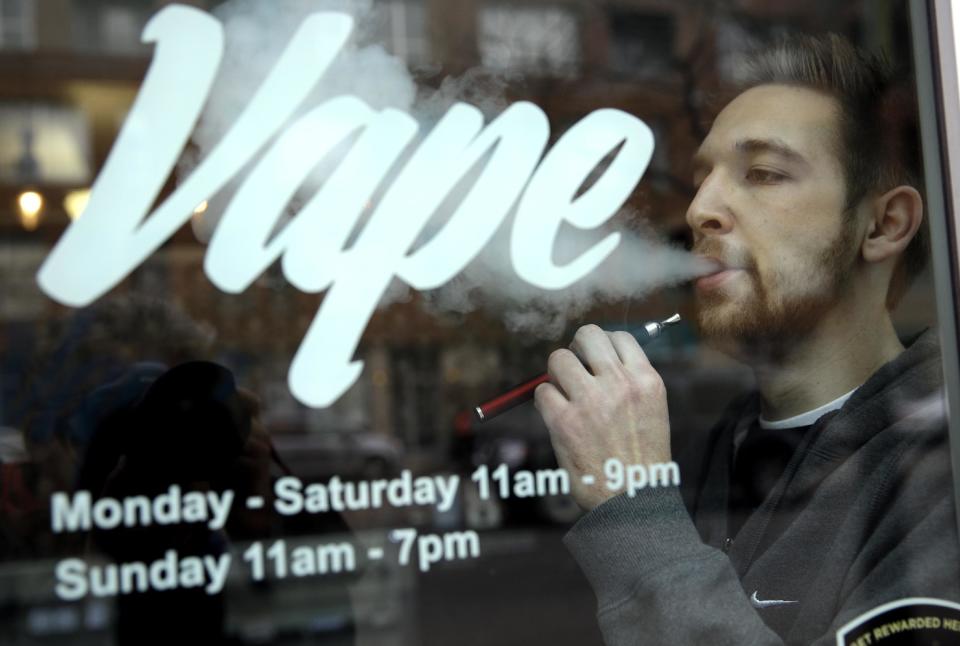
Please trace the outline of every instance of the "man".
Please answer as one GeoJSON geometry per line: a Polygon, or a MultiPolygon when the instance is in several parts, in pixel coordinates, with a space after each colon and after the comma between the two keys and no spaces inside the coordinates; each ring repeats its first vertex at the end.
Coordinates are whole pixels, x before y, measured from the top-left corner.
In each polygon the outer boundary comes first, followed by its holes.
{"type": "Polygon", "coordinates": [[[676,487],[645,488],[632,496],[605,488],[603,465],[608,458],[644,465],[671,461],[667,398],[663,383],[632,336],[589,326],[579,329],[570,350],[558,350],[548,360],[551,382],[537,388],[536,403],[548,426],[560,465],[570,472],[576,499],[588,512],[564,539],[597,592],[601,628],[608,644],[720,644],[835,643],[837,629],[884,602],[909,597],[960,599],[960,561],[942,403],[939,352],[930,331],[904,348],[894,331],[889,313],[923,260],[922,201],[906,163],[906,151],[892,145],[887,96],[891,78],[880,63],[837,37],[791,40],[757,57],[752,82],[719,115],[695,157],[697,192],[687,213],[696,253],[713,262],[717,271],[695,282],[699,328],[710,343],[753,368],[759,392],[733,404],[707,440],[703,468],[684,473],[698,484],[686,506],[676,487]]]}

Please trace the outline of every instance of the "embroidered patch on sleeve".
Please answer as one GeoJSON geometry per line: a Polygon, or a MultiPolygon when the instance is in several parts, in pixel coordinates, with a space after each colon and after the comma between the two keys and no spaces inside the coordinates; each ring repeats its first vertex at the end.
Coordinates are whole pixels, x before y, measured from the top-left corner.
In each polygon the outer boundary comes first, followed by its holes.
{"type": "Polygon", "coordinates": [[[837,633],[837,646],[873,646],[878,644],[882,646],[960,646],[960,604],[948,601],[930,598],[907,598],[884,604],[861,615],[843,626],[837,633]]]}

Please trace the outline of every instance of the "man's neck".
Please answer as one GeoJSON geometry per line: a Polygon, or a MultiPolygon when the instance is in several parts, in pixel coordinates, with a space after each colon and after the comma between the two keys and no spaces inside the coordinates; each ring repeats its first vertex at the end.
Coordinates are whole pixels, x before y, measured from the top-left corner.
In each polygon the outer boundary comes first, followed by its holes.
{"type": "Polygon", "coordinates": [[[824,317],[811,332],[787,348],[779,348],[777,359],[752,363],[762,398],[762,413],[764,418],[772,421],[794,416],[826,404],[860,386],[880,367],[897,356],[904,349],[885,310],[880,317],[864,316],[862,309],[859,317],[849,312],[834,311],[824,317]]]}

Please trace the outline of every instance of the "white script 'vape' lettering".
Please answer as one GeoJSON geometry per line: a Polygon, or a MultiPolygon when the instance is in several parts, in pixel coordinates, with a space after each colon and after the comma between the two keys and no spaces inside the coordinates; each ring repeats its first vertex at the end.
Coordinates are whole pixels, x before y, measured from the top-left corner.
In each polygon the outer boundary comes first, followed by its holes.
{"type": "Polygon", "coordinates": [[[169,175],[209,93],[223,50],[222,25],[203,11],[173,5],[162,11],[145,26],[144,40],[157,42],[157,53],[138,96],[101,173],[93,185],[90,200],[82,217],[73,222],[39,270],[38,281],[45,292],[65,305],[86,306],[121,281],[188,220],[194,208],[231,179],[291,115],[336,56],[352,29],[351,17],[341,14],[315,14],[304,22],[261,87],[222,140],[187,180],[144,221],[144,216],[169,175]]]}
{"type": "Polygon", "coordinates": [[[551,150],[538,169],[520,203],[511,238],[511,260],[515,270],[527,282],[546,289],[563,289],[592,271],[612,253],[619,242],[619,233],[609,235],[564,267],[558,267],[553,261],[553,246],[563,220],[581,229],[596,228],[611,218],[631,194],[648,165],[653,152],[653,134],[643,122],[622,112],[606,109],[593,112],[569,130],[551,150]],[[603,174],[580,197],[575,195],[594,168],[621,144],[621,148],[603,174]]]}
{"type": "Polygon", "coordinates": [[[284,262],[284,272],[289,281],[304,292],[320,292],[334,281],[337,257],[367,202],[384,174],[416,133],[416,121],[399,111],[388,110],[379,115],[356,97],[338,97],[327,102],[300,118],[281,135],[239,188],[214,232],[205,260],[205,272],[220,290],[235,293],[242,292],[278,258],[296,253],[296,261],[284,262]],[[376,139],[379,148],[355,146],[350,155],[292,222],[267,242],[284,208],[316,165],[356,130],[369,124],[368,139],[376,139]]]}
{"type": "Polygon", "coordinates": [[[550,134],[545,115],[532,105],[523,103],[512,106],[481,132],[483,117],[478,109],[462,104],[454,105],[416,151],[387,192],[352,247],[337,258],[337,276],[292,363],[289,378],[290,389],[298,399],[315,406],[327,406],[357,379],[363,363],[351,361],[364,329],[396,273],[414,287],[438,286],[456,275],[481,251],[516,201],[527,178],[534,169],[550,134]],[[435,238],[409,256],[407,254],[438,207],[465,173],[494,145],[498,146],[467,196],[435,238]],[[436,241],[445,237],[460,247],[442,247],[436,241]],[[429,263],[419,263],[420,255],[429,255],[429,263]]]}
{"type": "Polygon", "coordinates": [[[420,198],[425,215],[431,214],[457,182],[493,147],[493,153],[479,178],[445,226],[414,254],[405,258],[398,274],[411,285],[420,289],[435,289],[450,280],[477,255],[490,240],[515,203],[538,164],[549,139],[549,123],[542,111],[533,104],[521,102],[512,105],[478,135],[483,118],[478,110],[457,105],[430,135],[445,147],[431,157],[426,145],[418,152],[417,157],[404,172],[410,194],[402,199],[414,199],[420,183],[431,192],[420,198]],[[454,130],[453,115],[467,122],[458,133],[454,130]]]}
{"type": "Polygon", "coordinates": [[[637,118],[615,110],[596,111],[568,132],[537,167],[549,139],[548,118],[531,103],[516,103],[485,128],[481,112],[465,104],[454,105],[411,155],[351,245],[346,247],[368,203],[418,135],[418,125],[408,114],[390,109],[377,112],[356,97],[340,96],[314,108],[281,131],[347,41],[353,22],[346,14],[318,13],[305,20],[264,82],[221,141],[190,176],[152,214],[146,214],[180,154],[208,96],[222,56],[223,36],[220,24],[203,12],[174,5],[163,10],[145,27],[144,40],[158,43],[155,57],[137,100],[94,187],[86,213],[69,227],[38,272],[40,287],[54,299],[72,306],[85,306],[119,283],[188,220],[195,206],[218,191],[270,144],[235,193],[213,235],[205,261],[206,274],[222,291],[242,292],[279,257],[287,280],[305,293],[329,290],[290,367],[289,388],[303,404],[327,407],[356,381],[363,364],[352,360],[360,338],[390,282],[396,277],[419,289],[437,288],[461,272],[484,248],[515,205],[520,204],[511,240],[511,260],[521,278],[548,290],[565,287],[585,276],[613,251],[620,239],[612,234],[562,268],[551,261],[556,232],[564,221],[583,229],[598,228],[614,214],[636,186],[652,156],[653,140],[649,129],[637,118]],[[318,191],[282,230],[275,232],[281,212],[319,162],[353,141],[318,191]],[[419,247],[414,248],[432,217],[469,175],[473,184],[448,220],[419,247]],[[588,190],[576,195],[588,175],[619,146],[616,156],[588,190]]]}

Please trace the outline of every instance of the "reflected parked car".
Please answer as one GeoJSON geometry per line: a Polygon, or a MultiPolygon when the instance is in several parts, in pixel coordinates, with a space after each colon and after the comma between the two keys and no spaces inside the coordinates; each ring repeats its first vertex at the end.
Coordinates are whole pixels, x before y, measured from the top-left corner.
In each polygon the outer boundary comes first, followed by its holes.
{"type": "Polygon", "coordinates": [[[399,472],[402,463],[403,451],[402,445],[394,439],[372,431],[340,430],[305,432],[284,432],[273,434],[272,439],[279,457],[295,476],[307,480],[321,480],[337,475],[345,479],[374,479],[391,476],[399,472]]]}
{"type": "Polygon", "coordinates": [[[470,476],[478,466],[486,466],[493,470],[504,464],[511,473],[522,470],[533,471],[558,468],[548,432],[540,416],[532,405],[516,407],[491,421],[479,423],[466,410],[456,418],[454,425],[458,441],[454,444],[452,458],[462,473],[462,485],[464,522],[467,527],[484,530],[505,526],[521,526],[544,523],[569,525],[583,513],[569,494],[556,494],[526,498],[516,497],[501,499],[497,496],[481,499],[470,476]]]}

